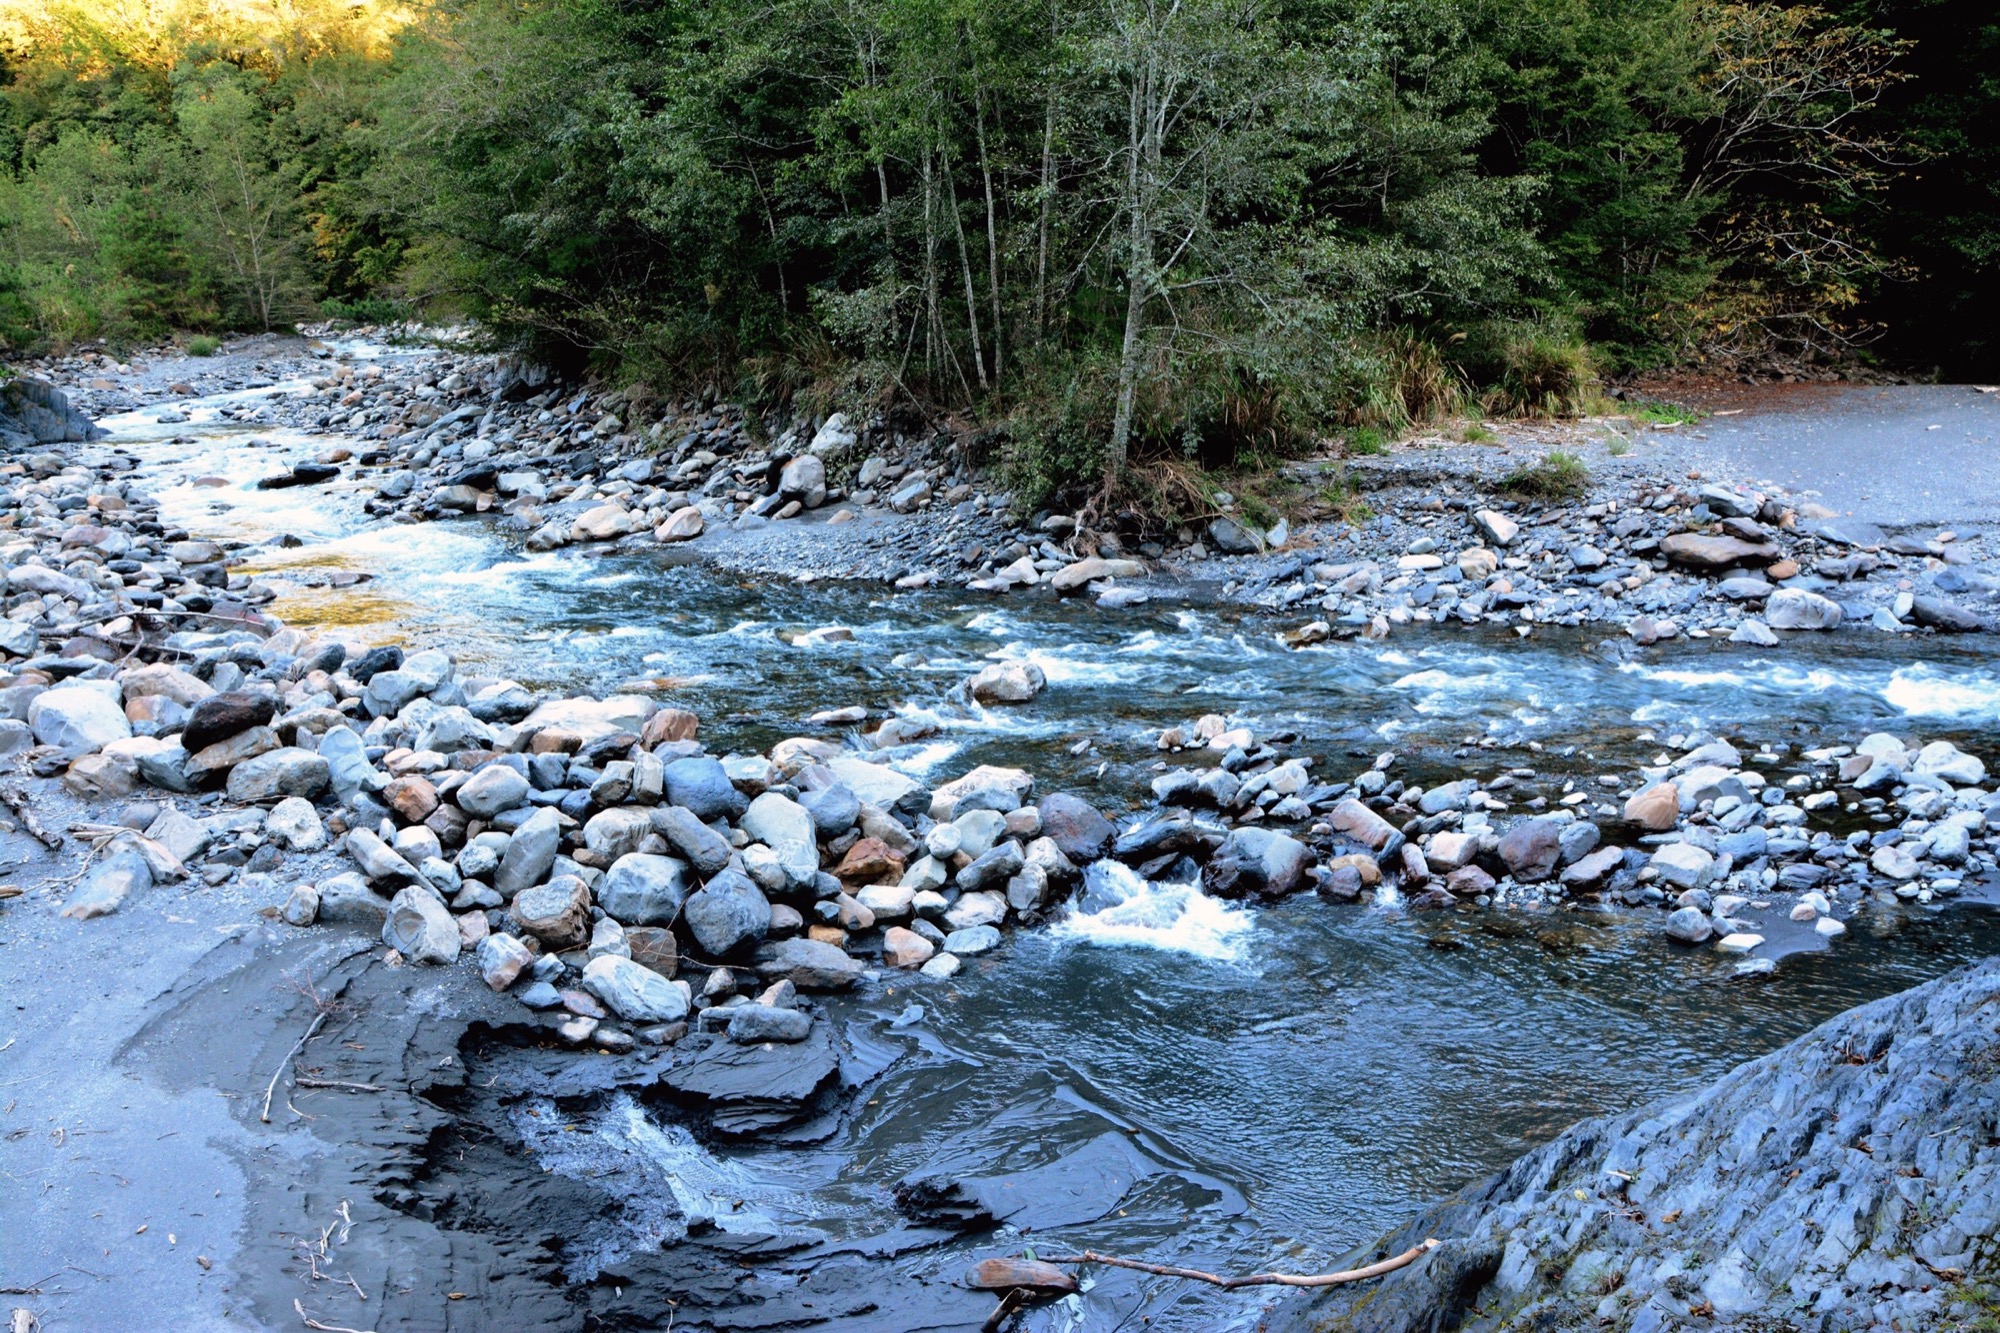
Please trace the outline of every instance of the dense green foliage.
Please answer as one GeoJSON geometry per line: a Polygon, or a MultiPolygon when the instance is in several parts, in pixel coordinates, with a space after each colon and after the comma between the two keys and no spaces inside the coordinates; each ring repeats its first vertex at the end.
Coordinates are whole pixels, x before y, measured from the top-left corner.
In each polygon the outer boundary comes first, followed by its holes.
{"type": "MultiPolygon", "coordinates": [[[[1009,457],[1029,481],[1096,475],[1135,455],[1225,460],[1333,431],[1393,427],[1461,406],[1530,413],[1575,411],[1595,371],[1700,360],[1840,359],[1915,310],[1912,294],[1940,287],[1961,311],[1982,310],[2000,267],[1994,23],[1962,0],[1853,0],[1837,10],[1763,0],[439,0],[406,12],[326,0],[265,12],[257,1],[125,0],[109,5],[3,0],[16,14],[0,161],[0,333],[15,345],[281,325],[316,312],[464,314],[545,359],[653,384],[1000,423],[1009,457]]],[[[1933,339],[1891,343],[1963,368],[1992,352],[1933,339]]]]}

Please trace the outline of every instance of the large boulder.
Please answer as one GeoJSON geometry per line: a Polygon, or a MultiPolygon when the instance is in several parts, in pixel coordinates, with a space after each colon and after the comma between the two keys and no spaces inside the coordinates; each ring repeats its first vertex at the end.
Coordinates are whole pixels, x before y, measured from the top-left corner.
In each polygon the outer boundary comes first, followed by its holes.
{"type": "Polygon", "coordinates": [[[714,958],[726,958],[762,941],[770,928],[771,905],[761,890],[746,876],[730,869],[712,878],[704,888],[688,897],[681,912],[691,935],[704,953],[714,958]]]}
{"type": "Polygon", "coordinates": [[[1554,873],[1560,858],[1562,825],[1548,817],[1516,820],[1499,839],[1497,853],[1510,874],[1518,881],[1528,883],[1546,880],[1554,873]]]}
{"type": "Polygon", "coordinates": [[[799,990],[829,990],[850,988],[866,969],[862,963],[831,943],[800,937],[791,937],[760,948],[755,957],[755,966],[760,976],[769,981],[790,980],[799,990]]]}
{"type": "Polygon", "coordinates": [[[599,883],[596,891],[597,903],[610,917],[625,925],[670,925],[678,918],[689,891],[686,865],[675,858],[633,851],[616,860],[599,883]]]}
{"type": "Polygon", "coordinates": [[[456,960],[462,944],[458,925],[441,900],[427,888],[412,886],[400,890],[391,901],[382,929],[382,940],[413,962],[447,964],[456,960]]]}
{"type": "Polygon", "coordinates": [[[664,765],[665,796],[668,804],[685,808],[699,820],[734,819],[743,814],[747,803],[741,793],[737,791],[719,760],[709,756],[690,756],[664,765]]]}
{"type": "Polygon", "coordinates": [[[487,820],[526,801],[532,789],[528,780],[513,768],[502,763],[490,763],[474,772],[453,794],[453,799],[466,814],[475,818],[487,820]]]}
{"type": "Polygon", "coordinates": [[[685,808],[676,806],[654,807],[649,813],[652,828],[692,867],[696,874],[706,878],[720,872],[728,863],[732,851],[729,842],[685,808]]]}
{"type": "Polygon", "coordinates": [[[510,898],[522,890],[540,882],[552,869],[560,844],[562,824],[561,816],[553,809],[543,808],[537,810],[513,832],[494,878],[494,887],[505,898],[510,898]]]}
{"type": "Polygon", "coordinates": [[[1235,828],[1203,869],[1203,886],[1212,896],[1235,899],[1253,895],[1272,899],[1284,897],[1303,887],[1312,856],[1304,844],[1284,833],[1253,826],[1235,828]]]}
{"type": "Polygon", "coordinates": [[[195,705],[181,736],[182,744],[191,755],[249,729],[267,725],[276,714],[277,700],[274,695],[263,691],[231,690],[211,695],[195,705]]]}
{"type": "Polygon", "coordinates": [[[1764,621],[1772,629],[1797,630],[1821,630],[1837,628],[1841,622],[1843,613],[1839,604],[1821,595],[1797,588],[1781,588],[1771,593],[1765,608],[1764,621]]]}
{"type": "Polygon", "coordinates": [[[583,834],[586,847],[604,862],[614,861],[636,850],[652,831],[652,823],[647,811],[631,807],[618,807],[597,813],[584,825],[583,834]]]}
{"type": "Polygon", "coordinates": [[[980,704],[997,705],[1021,704],[1032,700],[1047,686],[1046,676],[1041,667],[1031,662],[1016,661],[990,664],[968,679],[967,688],[971,698],[980,704]]]}
{"type": "Polygon", "coordinates": [[[256,804],[291,797],[312,799],[328,789],[330,778],[328,762],[315,752],[294,746],[280,748],[248,759],[230,771],[226,789],[230,800],[243,804],[256,804]]]}
{"type": "Polygon", "coordinates": [[[1080,798],[1066,793],[1053,793],[1042,798],[1037,808],[1041,816],[1043,834],[1051,839],[1066,858],[1075,865],[1083,865],[1107,855],[1116,837],[1115,827],[1091,805],[1080,798]]]}
{"type": "Polygon", "coordinates": [[[1781,558],[1782,554],[1777,547],[1765,542],[1752,542],[1731,536],[1694,533],[1675,533],[1661,540],[1660,550],[1671,562],[1702,571],[1716,571],[1740,565],[1769,565],[1781,558]]]}
{"type": "Polygon", "coordinates": [[[509,911],[524,932],[532,935],[557,951],[579,947],[587,941],[591,920],[591,894],[584,881],[573,875],[559,875],[544,884],[525,888],[513,897],[509,911]]]}
{"type": "Polygon", "coordinates": [[[92,753],[113,741],[130,738],[133,732],[123,710],[112,694],[88,685],[68,685],[43,691],[29,703],[27,720],[37,743],[56,747],[70,758],[92,753]]]}
{"type": "Polygon", "coordinates": [[[582,974],[582,987],[623,1020],[636,1024],[671,1023],[686,1019],[690,1008],[690,993],[685,983],[673,981],[628,958],[613,954],[605,954],[590,960],[582,974]]]}

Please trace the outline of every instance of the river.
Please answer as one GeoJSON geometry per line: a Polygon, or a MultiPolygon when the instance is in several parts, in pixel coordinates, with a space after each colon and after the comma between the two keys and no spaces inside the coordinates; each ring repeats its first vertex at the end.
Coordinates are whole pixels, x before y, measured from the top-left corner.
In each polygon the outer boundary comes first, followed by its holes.
{"type": "MultiPolygon", "coordinates": [[[[1995,920],[1979,908],[1877,908],[1828,950],[1787,957],[1773,975],[1740,980],[1726,961],[1666,945],[1657,914],[1615,911],[1409,915],[1392,901],[1340,908],[1307,895],[1266,909],[1210,901],[1191,888],[1104,881],[1052,929],[1021,932],[947,984],[900,976],[839,1010],[855,1044],[887,1065],[822,1142],[717,1149],[622,1097],[581,1116],[577,1132],[544,1142],[545,1165],[597,1178],[623,1172],[628,1195],[671,1190],[683,1214],[707,1213],[726,1229],[869,1237],[901,1225],[889,1193],[897,1179],[926,1166],[986,1175],[1040,1165],[1114,1128],[1155,1165],[1110,1218],[1058,1231],[1043,1247],[1084,1246],[1217,1270],[1309,1269],[1583,1117],[1693,1088],[1842,1010],[2000,948],[1995,920]]],[[[1114,812],[1142,806],[1158,729],[1220,712],[1264,735],[1290,732],[1331,778],[1347,777],[1392,750],[1411,780],[1525,768],[1586,783],[1650,759],[1672,738],[1706,730],[1793,752],[1882,728],[1981,745],[2000,715],[2000,678],[1984,641],[1842,636],[1827,647],[1683,643],[1639,651],[1596,635],[1433,630],[1293,651],[1277,643],[1273,624],[1189,595],[1112,613],[1083,602],[748,578],[651,553],[528,553],[494,521],[383,524],[360,510],[373,482],[260,492],[253,481],[318,453],[330,440],[217,415],[297,384],[180,404],[187,424],[159,424],[156,408],[103,422],[155,482],[167,520],[201,536],[258,543],[243,563],[279,590],[276,614],[362,640],[445,646],[480,671],[576,693],[645,682],[661,699],[699,712],[710,749],[765,748],[823,709],[859,704],[930,728],[894,754],[911,774],[937,782],[979,763],[1019,765],[1114,812]],[[1051,685],[1031,706],[987,711],[954,702],[951,688],[984,661],[1018,657],[1039,663],[1051,685]],[[789,634],[831,625],[853,637],[794,646],[789,634]]],[[[1111,1271],[1083,1299],[1037,1312],[1027,1328],[1251,1328],[1261,1299],[1111,1271]]],[[[664,1234],[629,1207],[599,1234],[575,1239],[576,1277],[664,1234]]],[[[993,1238],[889,1261],[886,1270],[934,1273],[1035,1242],[993,1238]]]]}

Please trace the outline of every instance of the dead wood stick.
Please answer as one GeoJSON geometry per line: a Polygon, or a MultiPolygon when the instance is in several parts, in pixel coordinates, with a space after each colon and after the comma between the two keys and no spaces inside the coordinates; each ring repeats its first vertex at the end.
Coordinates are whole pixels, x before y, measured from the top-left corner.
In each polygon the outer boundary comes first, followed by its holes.
{"type": "Polygon", "coordinates": [[[1226,1277],[1198,1270],[1111,1256],[1088,1250],[1077,1256],[1047,1257],[1042,1262],[1060,1265],[1098,1264],[1202,1282],[1222,1288],[1236,1288],[1263,1285],[1309,1288],[1336,1286],[1374,1278],[1408,1265],[1441,1243],[1432,1237],[1400,1255],[1361,1268],[1317,1275],[1300,1275],[1269,1273],[1237,1277],[1226,1277]]]}
{"type": "Polygon", "coordinates": [[[312,1024],[291,1049],[279,1067],[274,1073],[267,1088],[260,1120],[264,1123],[270,1123],[270,1106],[277,1081],[290,1066],[293,1059],[318,1031],[325,1021],[327,1016],[326,1012],[320,1012],[312,1024]]]}
{"type": "Polygon", "coordinates": [[[0,785],[0,803],[4,803],[15,815],[27,831],[51,851],[60,850],[64,844],[61,835],[48,831],[30,809],[27,794],[13,784],[0,785]]]}
{"type": "Polygon", "coordinates": [[[320,1322],[306,1315],[300,1300],[295,1298],[294,1307],[306,1328],[326,1333],[373,1333],[373,1330],[359,1330],[320,1322]]]}
{"type": "Polygon", "coordinates": [[[982,1324],[980,1333],[997,1333],[1021,1307],[1026,1298],[1026,1289],[1016,1288],[1003,1296],[994,1310],[982,1324]]]}
{"type": "Polygon", "coordinates": [[[338,1089],[365,1092],[379,1092],[383,1090],[380,1086],[366,1083],[328,1079],[299,1075],[294,1078],[295,1085],[304,1088],[329,1089],[338,1089]]]}

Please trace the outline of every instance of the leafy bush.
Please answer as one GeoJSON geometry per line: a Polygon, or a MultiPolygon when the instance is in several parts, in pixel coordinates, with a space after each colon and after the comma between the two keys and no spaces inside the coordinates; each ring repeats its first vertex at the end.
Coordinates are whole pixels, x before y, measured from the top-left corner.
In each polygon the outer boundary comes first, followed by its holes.
{"type": "Polygon", "coordinates": [[[1582,459],[1575,454],[1555,449],[1533,464],[1525,464],[1508,473],[1498,485],[1503,492],[1524,498],[1542,500],[1567,500],[1579,498],[1587,492],[1589,484],[1589,471],[1582,459]]]}
{"type": "Polygon", "coordinates": [[[204,358],[216,355],[220,350],[222,345],[220,339],[212,335],[200,334],[189,338],[186,349],[190,355],[204,358]]]}
{"type": "Polygon", "coordinates": [[[1483,410],[1495,415],[1558,418],[1581,416],[1598,397],[1599,382],[1590,348],[1574,334],[1539,325],[1488,325],[1469,335],[1460,352],[1461,363],[1476,382],[1486,386],[1482,398],[1483,410]]]}

